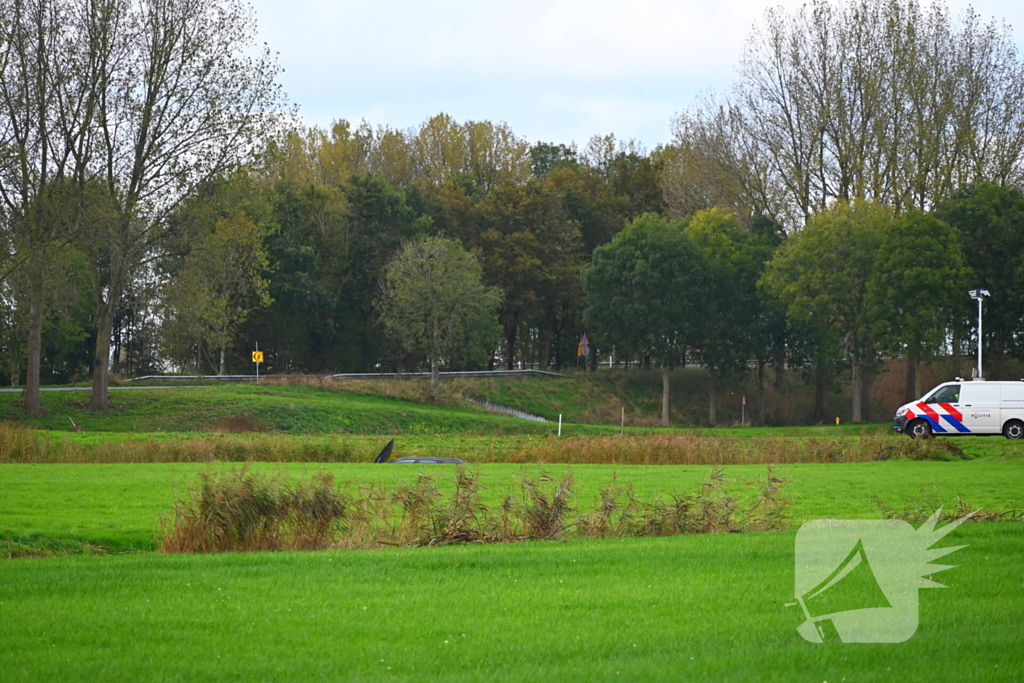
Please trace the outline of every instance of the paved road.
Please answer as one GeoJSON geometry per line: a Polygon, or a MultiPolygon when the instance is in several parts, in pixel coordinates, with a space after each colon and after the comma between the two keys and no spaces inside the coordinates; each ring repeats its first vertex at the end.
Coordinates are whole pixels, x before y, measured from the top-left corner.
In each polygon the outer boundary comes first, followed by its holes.
{"type": "MultiPolygon", "coordinates": [[[[109,391],[128,390],[172,389],[197,388],[207,388],[208,385],[163,385],[159,386],[142,386],[120,387],[109,387],[109,391]]],[[[43,387],[40,391],[92,391],[91,387],[43,387]]],[[[6,393],[23,392],[25,387],[17,387],[13,388],[0,388],[0,393],[6,393]]]]}

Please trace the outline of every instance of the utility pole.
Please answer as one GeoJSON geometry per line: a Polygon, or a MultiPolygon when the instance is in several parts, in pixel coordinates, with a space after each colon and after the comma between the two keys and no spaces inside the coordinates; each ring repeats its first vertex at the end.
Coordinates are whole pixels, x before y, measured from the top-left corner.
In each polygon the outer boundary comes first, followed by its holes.
{"type": "Polygon", "coordinates": [[[976,378],[983,379],[982,368],[982,303],[984,299],[990,297],[990,291],[983,289],[969,290],[970,297],[978,302],[978,316],[977,339],[977,359],[976,378]]]}

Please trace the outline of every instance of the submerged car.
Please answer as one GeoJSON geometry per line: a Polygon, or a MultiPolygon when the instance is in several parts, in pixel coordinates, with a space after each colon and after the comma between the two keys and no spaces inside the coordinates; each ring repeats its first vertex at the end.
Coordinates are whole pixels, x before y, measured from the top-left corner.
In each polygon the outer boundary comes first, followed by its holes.
{"type": "Polygon", "coordinates": [[[427,456],[413,456],[398,458],[393,460],[389,460],[394,447],[394,439],[391,439],[374,460],[375,463],[401,464],[461,464],[465,462],[459,459],[427,456]]]}
{"type": "Polygon", "coordinates": [[[965,380],[959,378],[955,381],[940,384],[921,398],[898,408],[894,418],[894,432],[906,434],[912,438],[929,438],[933,436],[982,435],[1002,435],[1009,439],[1024,439],[1024,380],[1017,382],[996,381],[990,382],[983,379],[965,380]]]}
{"type": "Polygon", "coordinates": [[[404,457],[388,461],[389,464],[403,464],[407,463],[418,464],[460,464],[466,462],[459,459],[436,457],[404,457]]]}

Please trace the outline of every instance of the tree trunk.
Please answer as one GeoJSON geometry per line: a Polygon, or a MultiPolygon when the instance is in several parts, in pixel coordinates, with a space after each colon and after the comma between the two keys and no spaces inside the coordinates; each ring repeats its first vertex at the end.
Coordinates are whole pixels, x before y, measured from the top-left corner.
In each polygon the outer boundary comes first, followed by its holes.
{"type": "Polygon", "coordinates": [[[827,418],[829,409],[828,398],[828,383],[827,360],[820,355],[816,360],[815,375],[815,400],[814,419],[819,424],[823,424],[827,418]]]}
{"type": "Polygon", "coordinates": [[[218,374],[222,376],[226,374],[226,354],[225,345],[222,343],[220,347],[219,361],[219,365],[218,374]]]}
{"type": "Polygon", "coordinates": [[[716,427],[717,387],[717,379],[714,371],[709,368],[708,382],[709,390],[709,422],[711,427],[716,427]]]}
{"type": "Polygon", "coordinates": [[[111,338],[114,316],[121,292],[116,290],[112,287],[105,302],[99,306],[97,324],[97,336],[93,364],[92,390],[89,405],[90,410],[107,410],[108,404],[109,370],[111,338]]]}
{"type": "Polygon", "coordinates": [[[540,346],[540,351],[538,359],[538,368],[542,371],[548,370],[551,351],[553,332],[549,329],[542,332],[542,338],[540,346]]]}
{"type": "Polygon", "coordinates": [[[785,359],[778,361],[774,364],[774,371],[773,385],[776,391],[781,391],[783,387],[785,376],[785,359]]]}
{"type": "Polygon", "coordinates": [[[756,420],[758,425],[763,426],[766,424],[766,375],[765,371],[767,362],[766,358],[758,361],[758,372],[757,377],[758,395],[756,420]]]}
{"type": "Polygon", "coordinates": [[[41,334],[44,284],[41,273],[33,273],[32,277],[27,346],[27,370],[25,392],[25,409],[31,415],[39,417],[43,414],[41,403],[40,381],[41,359],[41,334]]]}
{"type": "Polygon", "coordinates": [[[920,396],[920,385],[918,369],[919,363],[919,350],[916,344],[912,344],[908,347],[906,371],[904,401],[906,403],[914,400],[920,396]]]}
{"type": "Polygon", "coordinates": [[[505,332],[507,347],[507,370],[514,370],[515,350],[517,337],[518,325],[515,321],[510,324],[505,324],[505,332]]]}
{"type": "Polygon", "coordinates": [[[438,400],[439,367],[439,362],[435,359],[431,359],[431,399],[435,404],[438,400]]]}
{"type": "Polygon", "coordinates": [[[669,413],[670,407],[670,386],[669,367],[663,366],[661,370],[662,378],[662,408],[661,427],[669,427],[670,423],[669,413]]]}
{"type": "Polygon", "coordinates": [[[863,395],[862,376],[863,367],[861,361],[857,356],[852,357],[852,408],[851,423],[862,423],[862,399],[863,395]]]}
{"type": "MultiPolygon", "coordinates": [[[[865,363],[862,368],[862,376],[861,380],[862,388],[862,417],[865,422],[870,422],[872,418],[872,400],[873,386],[876,375],[875,367],[873,363],[865,363]]],[[[872,350],[872,358],[875,356],[872,350]]]]}

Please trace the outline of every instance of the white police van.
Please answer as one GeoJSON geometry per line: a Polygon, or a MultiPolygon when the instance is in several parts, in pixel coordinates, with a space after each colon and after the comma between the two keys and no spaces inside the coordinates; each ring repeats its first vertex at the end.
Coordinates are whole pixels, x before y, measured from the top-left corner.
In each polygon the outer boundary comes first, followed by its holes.
{"type": "Polygon", "coordinates": [[[959,378],[955,381],[941,384],[920,399],[897,408],[894,420],[894,432],[905,433],[912,438],[928,438],[934,435],[992,435],[1001,434],[1010,439],[1024,439],[1024,381],[1014,382],[976,380],[966,381],[959,378]]]}

